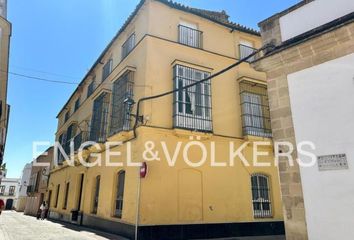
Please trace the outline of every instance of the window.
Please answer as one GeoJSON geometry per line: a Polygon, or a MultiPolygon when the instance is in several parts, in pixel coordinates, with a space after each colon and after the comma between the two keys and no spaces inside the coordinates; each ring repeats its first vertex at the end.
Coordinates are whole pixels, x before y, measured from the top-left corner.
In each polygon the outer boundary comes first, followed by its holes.
{"type": "Polygon", "coordinates": [[[74,111],[77,111],[79,109],[80,105],[80,98],[78,98],[75,102],[74,111]]]}
{"type": "Polygon", "coordinates": [[[75,135],[77,129],[77,125],[76,123],[72,123],[68,128],[65,135],[65,139],[62,139],[62,143],[61,143],[63,148],[64,148],[65,153],[69,156],[70,156],[71,147],[70,146],[72,140],[75,135]]]}
{"type": "Polygon", "coordinates": [[[104,66],[102,72],[102,81],[103,81],[108,77],[112,70],[112,61],[113,63],[112,59],[109,59],[107,63],[104,66]]]}
{"type": "Polygon", "coordinates": [[[92,212],[93,214],[97,214],[98,204],[99,197],[100,181],[100,176],[97,176],[95,180],[95,186],[94,190],[93,205],[92,212]]]}
{"type": "Polygon", "coordinates": [[[110,134],[114,134],[124,130],[130,130],[130,124],[131,116],[130,116],[132,105],[125,101],[133,98],[133,80],[134,76],[132,71],[127,71],[113,83],[112,110],[111,119],[110,134]]]}
{"type": "Polygon", "coordinates": [[[70,116],[70,110],[69,110],[65,113],[64,122],[67,122],[70,116]]]}
{"type": "Polygon", "coordinates": [[[135,33],[133,33],[124,43],[122,46],[122,60],[131,52],[135,45],[135,33]]]}
{"type": "MultiPolygon", "coordinates": [[[[244,40],[240,40],[239,49],[240,60],[248,56],[254,52],[256,50],[253,46],[252,42],[244,40]]],[[[253,56],[247,60],[247,62],[251,62],[255,60],[255,56],[253,56]]]]}
{"type": "Polygon", "coordinates": [[[15,186],[10,186],[9,191],[9,196],[11,196],[15,195],[15,186]]]}
{"type": "Polygon", "coordinates": [[[104,142],[106,140],[107,132],[108,119],[109,103],[109,98],[110,98],[108,93],[104,92],[99,97],[94,100],[93,107],[93,114],[91,122],[90,139],[92,141],[100,142],[104,142]]]}
{"type": "Polygon", "coordinates": [[[93,93],[95,89],[95,78],[94,76],[91,82],[88,86],[87,91],[87,98],[89,98],[93,93]]]}
{"type": "Polygon", "coordinates": [[[118,180],[117,186],[117,190],[115,202],[115,211],[114,216],[119,217],[117,218],[122,218],[123,203],[124,197],[124,193],[125,175],[125,171],[121,171],[118,173],[117,182],[118,180]]]}
{"type": "Polygon", "coordinates": [[[66,209],[67,208],[68,198],[70,183],[68,183],[70,182],[66,183],[65,195],[64,198],[63,209],[66,209]]]}
{"type": "Polygon", "coordinates": [[[268,99],[266,85],[251,82],[247,81],[240,81],[240,89],[242,112],[243,135],[250,135],[262,137],[271,137],[270,115],[269,110],[268,99]]]}
{"type": "Polygon", "coordinates": [[[34,177],[35,181],[34,186],[34,192],[38,192],[40,181],[41,176],[38,172],[36,173],[35,173],[34,177]]]}
{"type": "Polygon", "coordinates": [[[58,184],[56,193],[56,197],[55,201],[54,208],[57,208],[58,204],[59,195],[60,191],[60,184],[58,184]]]}
{"type": "MultiPolygon", "coordinates": [[[[210,80],[207,81],[184,90],[181,90],[174,94],[174,127],[210,132],[212,130],[211,107],[211,85],[210,80]]],[[[179,65],[174,66],[174,89],[178,89],[201,80],[210,76],[210,73],[187,67],[179,65]]]]}
{"type": "Polygon", "coordinates": [[[269,183],[269,179],[267,176],[260,174],[255,174],[251,176],[252,194],[252,200],[254,213],[254,217],[257,218],[261,218],[272,217],[270,195],[269,183]]]}
{"type": "Polygon", "coordinates": [[[52,190],[49,190],[48,195],[47,201],[47,205],[48,209],[50,208],[51,204],[51,202],[52,190]]]}
{"type": "Polygon", "coordinates": [[[5,186],[3,185],[1,186],[0,187],[0,195],[4,195],[5,193],[5,186]]]}
{"type": "MultiPolygon", "coordinates": [[[[58,139],[58,143],[64,148],[65,151],[66,141],[66,133],[64,133],[60,135],[58,139]]],[[[64,156],[63,155],[59,150],[58,155],[58,164],[62,164],[62,163],[64,159],[64,156]]]]}
{"type": "Polygon", "coordinates": [[[197,25],[189,23],[183,22],[181,22],[181,23],[178,27],[179,43],[193,47],[198,48],[202,48],[202,35],[204,33],[198,30],[197,29],[197,25]]]}

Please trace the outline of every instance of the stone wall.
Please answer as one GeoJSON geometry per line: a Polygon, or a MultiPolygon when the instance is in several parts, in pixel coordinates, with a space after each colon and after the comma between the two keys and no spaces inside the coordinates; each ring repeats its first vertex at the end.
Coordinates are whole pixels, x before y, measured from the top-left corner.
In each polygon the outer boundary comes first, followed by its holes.
{"type": "MultiPolygon", "coordinates": [[[[325,62],[334,59],[350,54],[354,52],[354,22],[327,32],[317,37],[309,39],[302,43],[286,49],[256,62],[252,64],[257,70],[267,72],[268,91],[273,135],[274,141],[289,141],[295,145],[295,137],[290,102],[287,75],[325,62]]],[[[305,216],[305,211],[301,181],[299,165],[290,166],[287,158],[282,158],[279,164],[279,171],[282,195],[286,233],[287,240],[300,240],[307,239],[307,230],[305,216]]],[[[294,151],[293,158],[297,158],[297,153],[294,151]]],[[[288,149],[280,149],[280,151],[285,151],[288,149]]]]}
{"type": "Polygon", "coordinates": [[[6,19],[7,17],[7,0],[0,0],[0,16],[6,19]]]}

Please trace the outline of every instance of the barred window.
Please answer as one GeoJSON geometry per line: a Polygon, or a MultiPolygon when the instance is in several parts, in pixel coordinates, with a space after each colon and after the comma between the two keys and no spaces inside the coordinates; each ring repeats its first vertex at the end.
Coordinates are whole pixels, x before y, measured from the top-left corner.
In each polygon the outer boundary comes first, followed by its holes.
{"type": "Polygon", "coordinates": [[[117,133],[121,131],[126,131],[130,129],[131,113],[131,107],[133,107],[124,101],[127,99],[132,99],[133,95],[134,73],[131,71],[127,71],[113,83],[112,109],[111,118],[110,133],[111,135],[117,133]]]}
{"type": "Polygon", "coordinates": [[[17,187],[13,186],[10,186],[9,191],[9,196],[11,196],[15,195],[15,188],[17,187]]]}
{"type": "MultiPolygon", "coordinates": [[[[258,50],[253,47],[254,45],[253,43],[247,40],[242,40],[241,38],[239,46],[239,58],[242,59],[247,57],[256,51],[256,50],[258,50]]],[[[251,62],[255,60],[255,55],[247,60],[247,62],[251,62]]]]}
{"type": "Polygon", "coordinates": [[[197,30],[197,26],[194,24],[183,22],[178,27],[179,43],[193,47],[198,48],[202,48],[202,40],[203,32],[197,30]]]}
{"type": "MultiPolygon", "coordinates": [[[[208,132],[212,131],[211,104],[211,83],[209,79],[208,81],[201,83],[187,89],[178,91],[174,95],[174,127],[208,132]]],[[[174,66],[174,89],[178,89],[201,80],[210,76],[210,73],[179,65],[174,66]]]]}
{"type": "Polygon", "coordinates": [[[120,218],[122,218],[123,205],[124,195],[125,176],[125,171],[123,170],[119,172],[117,178],[117,190],[115,202],[115,211],[114,216],[120,218]]]}
{"type": "MultiPolygon", "coordinates": [[[[64,148],[65,151],[66,141],[66,133],[62,133],[59,137],[58,139],[58,143],[64,148]]],[[[58,154],[58,164],[62,164],[62,161],[63,163],[64,158],[63,154],[59,151],[58,154]]]]}
{"type": "Polygon", "coordinates": [[[98,175],[95,179],[95,185],[94,192],[93,203],[92,212],[93,214],[97,214],[98,205],[99,197],[100,181],[100,176],[98,175]]]}
{"type": "Polygon", "coordinates": [[[0,195],[4,195],[5,193],[5,186],[3,185],[1,186],[0,187],[0,195]]]}
{"type": "Polygon", "coordinates": [[[106,140],[107,134],[108,115],[109,109],[109,94],[105,92],[98,97],[98,98],[94,100],[93,107],[93,114],[91,122],[90,136],[90,140],[93,141],[99,142],[103,142],[106,140]]]}
{"type": "Polygon", "coordinates": [[[135,45],[135,33],[133,33],[124,43],[122,46],[122,60],[131,52],[135,45]]]}
{"type": "Polygon", "coordinates": [[[112,70],[112,63],[113,63],[112,59],[109,59],[107,63],[104,66],[102,72],[102,81],[103,81],[108,77],[112,70]]]}
{"type": "Polygon", "coordinates": [[[254,213],[254,217],[257,218],[263,218],[272,217],[271,203],[270,196],[269,179],[267,176],[260,174],[255,174],[251,176],[252,194],[252,200],[254,213]]]}
{"type": "Polygon", "coordinates": [[[268,99],[267,90],[266,85],[262,84],[255,83],[248,81],[241,81],[240,84],[240,90],[242,117],[243,135],[250,135],[262,137],[272,137],[271,131],[270,118],[268,99]]]}

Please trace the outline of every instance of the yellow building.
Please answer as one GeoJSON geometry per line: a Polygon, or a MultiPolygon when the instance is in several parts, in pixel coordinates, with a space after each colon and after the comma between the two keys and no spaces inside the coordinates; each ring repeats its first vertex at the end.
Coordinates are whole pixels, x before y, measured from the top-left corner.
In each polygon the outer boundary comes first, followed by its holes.
{"type": "Polygon", "coordinates": [[[5,148],[8,125],[8,122],[10,107],[7,103],[7,90],[8,74],[9,50],[11,31],[11,24],[7,21],[6,17],[7,13],[7,0],[0,0],[0,183],[1,181],[1,167],[3,160],[3,156],[5,148]]]}
{"type": "Polygon", "coordinates": [[[260,167],[248,166],[237,157],[230,161],[230,144],[233,149],[243,146],[242,154],[252,164],[256,139],[268,142],[269,146],[257,146],[270,155],[260,158],[260,162],[272,162],[273,155],[265,79],[265,74],[252,69],[247,62],[211,80],[160,98],[145,101],[141,104],[138,124],[134,135],[136,103],[141,98],[170,91],[205,78],[225,68],[261,46],[260,34],[253,30],[228,21],[226,13],[191,8],[163,0],[143,0],[99,57],[58,115],[58,128],[55,139],[68,151],[70,142],[74,142],[75,156],[75,168],[64,160],[64,154],[59,155],[59,164],[51,170],[48,188],[51,218],[75,222],[117,233],[132,239],[138,231],[138,239],[183,239],[259,235],[284,234],[278,175],[276,167],[260,167]],[[147,163],[148,170],[145,178],[140,178],[140,167],[127,165],[131,163],[147,163]],[[78,153],[82,154],[85,161],[92,164],[97,163],[97,157],[101,158],[102,166],[85,167],[78,159],[78,153]],[[80,144],[88,140],[101,143],[98,145],[79,149],[80,144]],[[200,151],[200,145],[206,146],[206,154],[200,151]],[[122,166],[107,166],[108,161],[122,166]],[[122,141],[122,145],[104,144],[122,141]],[[204,164],[196,165],[203,158],[204,164]],[[110,155],[119,151],[120,155],[110,155]]]}

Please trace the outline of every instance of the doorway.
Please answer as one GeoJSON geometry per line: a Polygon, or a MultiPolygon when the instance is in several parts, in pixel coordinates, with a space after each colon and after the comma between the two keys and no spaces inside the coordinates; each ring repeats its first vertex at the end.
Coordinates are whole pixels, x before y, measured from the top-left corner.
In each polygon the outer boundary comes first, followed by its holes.
{"type": "Polygon", "coordinates": [[[7,199],[5,207],[5,210],[12,210],[13,204],[13,199],[7,199]]]}

